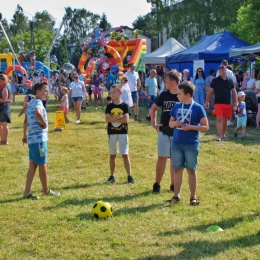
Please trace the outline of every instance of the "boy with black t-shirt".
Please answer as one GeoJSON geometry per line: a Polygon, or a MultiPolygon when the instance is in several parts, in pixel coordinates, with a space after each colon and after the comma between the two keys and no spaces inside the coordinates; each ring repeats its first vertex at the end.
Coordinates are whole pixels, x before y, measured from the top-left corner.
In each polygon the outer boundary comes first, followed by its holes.
{"type": "Polygon", "coordinates": [[[122,102],[120,97],[122,93],[122,86],[118,84],[113,84],[110,89],[110,95],[113,101],[107,105],[105,113],[106,117],[106,121],[108,124],[107,130],[109,142],[110,162],[110,171],[111,175],[106,182],[106,184],[110,183],[114,183],[116,180],[115,175],[115,171],[117,148],[117,142],[119,142],[120,152],[123,158],[124,164],[128,177],[126,182],[133,184],[135,183],[133,178],[131,175],[131,167],[130,160],[128,154],[129,150],[128,139],[128,131],[129,111],[129,107],[126,103],[122,102]]]}
{"type": "Polygon", "coordinates": [[[171,179],[170,191],[174,192],[174,171],[172,167],[171,150],[171,142],[173,134],[173,129],[169,127],[170,114],[171,110],[176,102],[178,102],[177,93],[177,87],[180,82],[181,76],[177,70],[173,70],[166,73],[164,77],[164,81],[165,87],[168,91],[163,91],[155,101],[150,111],[151,117],[151,123],[153,127],[158,133],[157,150],[158,148],[158,158],[156,166],[156,171],[155,182],[153,185],[153,193],[160,193],[160,183],[162,179],[165,169],[167,160],[169,157],[171,161],[170,165],[171,179]],[[158,125],[156,121],[157,117],[157,110],[161,107],[162,109],[160,121],[158,125]]]}

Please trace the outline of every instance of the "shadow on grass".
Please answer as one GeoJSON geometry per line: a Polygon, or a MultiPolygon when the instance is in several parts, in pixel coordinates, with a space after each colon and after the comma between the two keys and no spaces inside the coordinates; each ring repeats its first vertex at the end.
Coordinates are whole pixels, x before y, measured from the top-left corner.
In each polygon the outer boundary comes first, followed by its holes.
{"type": "Polygon", "coordinates": [[[12,199],[2,200],[1,199],[0,204],[10,203],[15,202],[17,202],[25,199],[21,197],[19,198],[12,199]]]}
{"type": "Polygon", "coordinates": [[[218,226],[225,230],[235,227],[238,223],[247,221],[248,222],[252,222],[256,220],[260,215],[259,211],[254,213],[246,216],[243,216],[235,218],[228,219],[217,222],[207,224],[203,225],[195,226],[187,228],[188,229],[180,230],[168,231],[160,233],[159,234],[159,235],[164,236],[168,236],[174,234],[174,235],[178,235],[188,231],[193,231],[206,232],[206,230],[210,225],[214,225],[213,224],[218,226]]]}
{"type": "MultiPolygon", "coordinates": [[[[199,259],[215,257],[220,253],[238,248],[241,249],[245,248],[249,248],[258,245],[260,242],[260,231],[255,235],[250,235],[241,237],[231,240],[225,240],[214,242],[202,240],[200,241],[196,240],[183,243],[182,242],[178,243],[174,243],[174,248],[175,247],[184,248],[180,253],[170,256],[155,255],[146,257],[137,258],[137,260],[150,260],[183,259],[199,259]]],[[[173,246],[171,243],[169,247],[173,246]]]]}
{"type": "MultiPolygon", "coordinates": [[[[43,208],[46,210],[49,210],[54,208],[71,207],[71,205],[76,206],[82,206],[86,205],[93,204],[97,201],[101,200],[105,201],[109,201],[110,203],[117,202],[124,202],[128,200],[132,200],[138,198],[138,197],[147,196],[152,194],[151,191],[147,191],[133,195],[117,196],[107,198],[106,197],[96,198],[88,198],[82,199],[74,198],[65,200],[62,202],[52,207],[43,208]]],[[[141,212],[142,208],[145,208],[145,206],[140,206],[140,210],[141,212]]],[[[151,205],[151,207],[154,207],[154,205],[151,205]]],[[[156,208],[159,205],[155,205],[156,208]]]]}

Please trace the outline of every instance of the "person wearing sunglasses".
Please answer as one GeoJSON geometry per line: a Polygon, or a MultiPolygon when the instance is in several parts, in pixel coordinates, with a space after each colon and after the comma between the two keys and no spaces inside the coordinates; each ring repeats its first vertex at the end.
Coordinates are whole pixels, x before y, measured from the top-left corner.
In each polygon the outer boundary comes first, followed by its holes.
{"type": "Polygon", "coordinates": [[[206,79],[204,72],[202,68],[198,68],[196,74],[194,81],[194,85],[196,86],[194,96],[194,101],[198,103],[203,106],[204,106],[205,98],[206,87],[206,83],[205,79],[206,79]]]}
{"type": "Polygon", "coordinates": [[[129,108],[132,107],[133,107],[133,103],[131,93],[130,88],[128,84],[128,79],[125,75],[124,77],[123,75],[121,84],[122,86],[122,92],[121,99],[124,103],[128,104],[129,108]]]}
{"type": "Polygon", "coordinates": [[[71,95],[74,108],[76,115],[76,119],[74,123],[77,124],[81,123],[80,122],[81,112],[81,107],[82,101],[86,91],[85,87],[84,82],[80,81],[79,80],[78,74],[74,74],[74,81],[70,84],[71,88],[69,92],[69,95],[71,95]]]}

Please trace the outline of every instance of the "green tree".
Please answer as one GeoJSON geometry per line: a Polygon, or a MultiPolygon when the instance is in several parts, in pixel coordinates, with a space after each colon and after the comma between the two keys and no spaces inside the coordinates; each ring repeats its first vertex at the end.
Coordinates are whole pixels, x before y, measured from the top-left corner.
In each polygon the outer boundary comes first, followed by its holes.
{"type": "Polygon", "coordinates": [[[190,42],[198,41],[205,35],[213,34],[221,31],[226,28],[231,24],[236,21],[237,10],[243,5],[246,0],[235,0],[231,1],[221,0],[146,0],[152,3],[152,10],[151,14],[153,15],[156,22],[158,32],[165,28],[168,37],[172,36],[180,41],[186,36],[190,42]]]}
{"type": "Polygon", "coordinates": [[[23,12],[23,10],[21,6],[19,5],[18,4],[12,19],[11,20],[9,35],[15,36],[14,35],[20,34],[29,30],[29,26],[28,19],[23,12]]]}
{"type": "Polygon", "coordinates": [[[229,26],[229,30],[240,38],[252,44],[255,44],[260,42],[260,18],[259,20],[260,14],[260,2],[256,0],[252,0],[249,4],[240,7],[237,14],[237,21],[229,26]]]}
{"type": "Polygon", "coordinates": [[[84,9],[76,9],[72,10],[70,7],[66,7],[68,8],[65,8],[66,12],[66,19],[64,25],[64,29],[65,27],[64,33],[70,41],[71,42],[75,41],[75,40],[84,38],[96,27],[97,27],[100,20],[100,16],[84,9]]]}
{"type": "Polygon", "coordinates": [[[67,44],[67,40],[66,36],[64,36],[60,43],[60,46],[57,48],[54,47],[52,50],[50,55],[55,55],[57,58],[58,62],[58,66],[61,67],[62,67],[64,63],[66,63],[70,61],[69,58],[68,48],[67,44]]]}
{"type": "Polygon", "coordinates": [[[100,20],[99,27],[103,29],[103,31],[105,31],[111,28],[112,27],[110,23],[107,21],[107,17],[105,13],[104,12],[101,16],[100,20]]]}
{"type": "Polygon", "coordinates": [[[158,47],[158,32],[156,28],[156,22],[150,14],[149,14],[142,16],[138,16],[136,20],[132,23],[133,28],[141,30],[143,30],[143,34],[149,38],[151,39],[151,50],[153,51],[157,49],[158,47]]]}

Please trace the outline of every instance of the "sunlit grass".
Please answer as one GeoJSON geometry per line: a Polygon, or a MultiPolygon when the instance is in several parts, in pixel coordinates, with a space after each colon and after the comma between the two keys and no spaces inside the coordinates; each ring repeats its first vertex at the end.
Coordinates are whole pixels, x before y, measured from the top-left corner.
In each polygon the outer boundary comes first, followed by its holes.
{"type": "MultiPolygon", "coordinates": [[[[8,146],[0,146],[0,191],[0,221],[1,225],[0,240],[0,259],[179,259],[260,259],[259,183],[260,149],[259,133],[253,128],[247,127],[247,141],[236,140],[232,139],[234,126],[228,128],[230,142],[216,142],[214,118],[210,117],[210,131],[206,134],[201,134],[201,140],[198,172],[199,180],[197,193],[201,205],[197,207],[189,207],[189,190],[185,173],[181,196],[182,202],[177,205],[168,205],[164,202],[173,195],[168,191],[170,186],[169,163],[161,185],[161,194],[156,195],[151,192],[154,179],[157,150],[156,146],[157,138],[156,132],[145,119],[147,112],[145,107],[140,107],[140,116],[143,122],[135,122],[132,116],[129,123],[130,157],[136,185],[126,184],[126,174],[121,157],[118,155],[116,168],[117,182],[111,185],[103,184],[109,176],[109,160],[107,136],[103,110],[95,111],[93,103],[83,112],[81,125],[67,124],[68,131],[54,132],[54,112],[58,109],[58,105],[53,103],[53,96],[48,106],[49,129],[48,160],[49,183],[51,188],[61,192],[61,197],[42,197],[39,201],[21,200],[23,192],[28,164],[28,147],[21,144],[23,117],[17,117],[24,96],[18,95],[18,104],[11,106],[12,116],[8,146]],[[93,204],[100,199],[108,201],[113,207],[114,213],[112,218],[103,220],[92,219],[91,211],[93,204]],[[206,228],[214,224],[223,228],[225,232],[207,233],[206,228]]],[[[41,185],[37,174],[31,191],[41,196],[41,185]]],[[[76,118],[72,110],[68,117],[73,122],[76,118]]]]}

